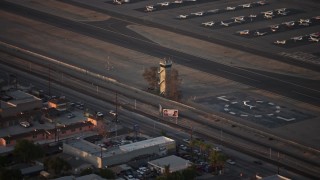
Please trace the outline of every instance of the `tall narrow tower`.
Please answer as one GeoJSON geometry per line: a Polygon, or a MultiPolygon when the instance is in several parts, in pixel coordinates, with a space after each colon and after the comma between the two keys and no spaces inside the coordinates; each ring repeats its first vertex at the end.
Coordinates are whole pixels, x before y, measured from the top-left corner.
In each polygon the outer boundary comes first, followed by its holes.
{"type": "Polygon", "coordinates": [[[170,60],[163,59],[165,60],[160,61],[159,75],[159,84],[160,94],[165,96],[169,93],[170,89],[170,85],[169,84],[171,76],[171,73],[172,61],[170,60]]]}

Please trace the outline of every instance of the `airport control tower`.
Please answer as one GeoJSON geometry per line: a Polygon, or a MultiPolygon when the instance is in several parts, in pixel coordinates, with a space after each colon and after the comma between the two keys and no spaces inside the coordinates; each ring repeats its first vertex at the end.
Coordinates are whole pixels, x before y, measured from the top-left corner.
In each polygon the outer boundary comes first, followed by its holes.
{"type": "Polygon", "coordinates": [[[166,96],[170,90],[170,86],[169,84],[171,76],[171,72],[172,62],[173,61],[169,60],[163,59],[165,60],[160,61],[159,75],[159,84],[160,94],[166,96]]]}

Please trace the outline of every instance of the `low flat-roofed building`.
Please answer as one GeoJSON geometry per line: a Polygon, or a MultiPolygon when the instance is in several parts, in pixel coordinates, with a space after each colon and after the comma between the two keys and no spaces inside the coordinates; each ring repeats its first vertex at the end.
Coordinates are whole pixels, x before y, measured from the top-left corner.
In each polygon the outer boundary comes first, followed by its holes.
{"type": "Polygon", "coordinates": [[[34,96],[19,90],[15,90],[17,91],[10,91],[6,92],[6,96],[7,96],[12,98],[8,101],[5,101],[1,100],[0,107],[0,115],[3,119],[4,118],[12,116],[16,116],[22,112],[30,111],[36,109],[40,109],[42,106],[42,100],[34,96]]]}
{"type": "Polygon", "coordinates": [[[84,122],[79,122],[63,126],[57,126],[56,128],[50,129],[36,129],[26,132],[18,134],[3,136],[5,137],[0,137],[0,147],[3,146],[14,146],[18,140],[25,139],[36,142],[46,140],[50,140],[54,139],[59,142],[59,139],[62,139],[71,135],[78,134],[83,132],[92,130],[93,129],[93,125],[91,122],[87,121],[82,121],[84,122]]]}
{"type": "Polygon", "coordinates": [[[175,141],[169,138],[162,136],[155,138],[146,140],[134,143],[108,149],[102,148],[99,146],[91,143],[84,140],[78,139],[71,140],[64,143],[63,148],[64,153],[70,154],[81,158],[91,163],[95,166],[99,168],[107,166],[110,166],[118,164],[125,163],[137,157],[144,155],[165,155],[171,152],[175,152],[175,148],[176,146],[175,141]]]}
{"type": "Polygon", "coordinates": [[[169,165],[169,169],[171,173],[174,172],[183,170],[191,166],[191,165],[190,161],[174,155],[170,155],[172,156],[169,156],[158,159],[148,162],[149,168],[157,170],[160,174],[164,173],[165,169],[166,168],[164,167],[169,165]]]}
{"type": "Polygon", "coordinates": [[[154,146],[158,145],[162,145],[164,148],[167,144],[169,145],[173,143],[175,141],[171,139],[164,136],[159,136],[161,137],[158,137],[137,142],[129,144],[123,145],[119,147],[122,151],[127,152],[138,150],[154,146]]]}

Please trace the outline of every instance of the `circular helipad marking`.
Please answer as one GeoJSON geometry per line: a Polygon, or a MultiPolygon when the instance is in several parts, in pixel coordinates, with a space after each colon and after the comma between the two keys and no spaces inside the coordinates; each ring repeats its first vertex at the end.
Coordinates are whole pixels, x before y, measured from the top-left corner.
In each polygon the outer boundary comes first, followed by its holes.
{"type": "Polygon", "coordinates": [[[225,104],[224,107],[224,111],[229,113],[230,114],[234,115],[238,115],[242,117],[247,117],[262,118],[263,116],[267,116],[269,117],[274,116],[275,113],[278,113],[277,114],[281,112],[281,107],[277,105],[276,105],[272,102],[266,102],[262,100],[257,100],[253,101],[247,100],[245,100],[240,103],[238,101],[234,101],[230,102],[229,100],[229,104],[225,104]],[[237,113],[234,111],[232,111],[233,107],[235,107],[236,106],[243,106],[248,109],[248,113],[237,113]],[[255,111],[253,110],[259,110],[260,113],[258,114],[254,114],[255,111]],[[270,106],[268,107],[263,107],[265,105],[270,106]]]}

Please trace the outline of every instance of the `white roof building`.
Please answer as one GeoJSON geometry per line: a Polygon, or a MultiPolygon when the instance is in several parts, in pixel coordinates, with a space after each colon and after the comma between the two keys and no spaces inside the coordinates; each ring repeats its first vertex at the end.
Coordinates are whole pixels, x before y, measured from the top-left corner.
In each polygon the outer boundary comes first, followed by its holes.
{"type": "Polygon", "coordinates": [[[169,156],[155,160],[148,162],[148,163],[151,167],[156,169],[160,172],[163,173],[165,169],[165,166],[169,165],[169,168],[170,172],[174,172],[183,170],[187,168],[192,165],[191,164],[190,161],[174,155],[170,155],[172,156],[169,156]]]}

